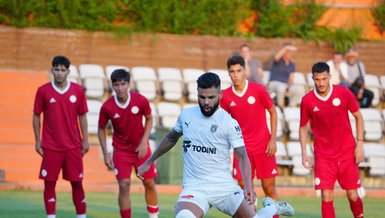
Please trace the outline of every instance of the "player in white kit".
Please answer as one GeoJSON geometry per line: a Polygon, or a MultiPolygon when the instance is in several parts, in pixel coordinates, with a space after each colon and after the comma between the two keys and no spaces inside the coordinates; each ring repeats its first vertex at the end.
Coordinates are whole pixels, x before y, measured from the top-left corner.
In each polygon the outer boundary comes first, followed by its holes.
{"type": "Polygon", "coordinates": [[[256,213],[250,205],[255,202],[256,196],[251,184],[250,165],[245,148],[241,130],[236,120],[232,119],[230,115],[219,106],[219,101],[221,97],[220,80],[216,74],[212,73],[204,73],[198,80],[198,98],[199,106],[185,109],[180,115],[176,124],[172,130],[162,139],[153,155],[137,169],[140,177],[150,166],[154,161],[172,148],[177,142],[179,138],[183,135],[183,157],[184,164],[183,179],[183,189],[179,196],[175,209],[175,216],[178,218],[203,217],[211,207],[215,207],[222,212],[233,217],[255,217],[262,218],[267,217],[271,218],[274,215],[281,215],[292,216],[294,213],[292,206],[285,202],[276,202],[270,198],[263,199],[263,208],[256,213]],[[229,158],[229,152],[232,147],[239,161],[242,176],[245,182],[244,190],[234,181],[231,174],[229,158]]]}

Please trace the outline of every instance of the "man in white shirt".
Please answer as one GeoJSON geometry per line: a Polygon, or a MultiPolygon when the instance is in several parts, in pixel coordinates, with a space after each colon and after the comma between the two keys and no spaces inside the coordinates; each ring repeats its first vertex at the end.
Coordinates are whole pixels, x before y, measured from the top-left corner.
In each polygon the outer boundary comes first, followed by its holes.
{"type": "Polygon", "coordinates": [[[177,142],[179,138],[183,135],[183,157],[184,164],[183,181],[183,189],[178,199],[175,209],[175,214],[176,218],[194,217],[203,217],[211,207],[215,207],[224,213],[233,217],[271,217],[274,215],[281,215],[292,216],[294,213],[292,206],[285,202],[276,202],[270,198],[263,199],[263,208],[256,213],[249,204],[254,204],[256,196],[251,184],[250,165],[244,144],[241,130],[237,122],[225,111],[219,107],[219,101],[221,97],[220,79],[216,74],[208,72],[198,78],[198,98],[199,106],[185,109],[180,115],[175,126],[161,141],[153,155],[142,165],[138,169],[138,175],[141,176],[150,166],[154,161],[172,148],[177,142]],[[241,172],[244,178],[245,186],[243,191],[232,178],[229,160],[229,152],[232,147],[239,161],[241,172]]]}
{"type": "Polygon", "coordinates": [[[331,82],[334,85],[342,85],[347,87],[348,85],[347,79],[348,75],[348,67],[346,62],[344,61],[343,54],[339,52],[335,52],[332,59],[326,62],[330,68],[331,82]]]}

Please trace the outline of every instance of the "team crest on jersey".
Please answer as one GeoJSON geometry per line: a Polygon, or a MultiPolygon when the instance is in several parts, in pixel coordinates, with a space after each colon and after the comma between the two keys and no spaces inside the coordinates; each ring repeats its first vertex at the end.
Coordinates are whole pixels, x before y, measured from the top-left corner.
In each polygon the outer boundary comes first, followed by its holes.
{"type": "Polygon", "coordinates": [[[332,102],[333,105],[335,106],[339,106],[341,104],[341,100],[338,98],[334,98],[332,102]]]}
{"type": "Polygon", "coordinates": [[[215,125],[213,124],[210,129],[210,131],[214,133],[215,132],[217,131],[218,125],[215,125]]]}
{"type": "Polygon", "coordinates": [[[186,153],[188,148],[191,147],[191,141],[189,140],[184,140],[183,143],[183,149],[184,153],[186,153]]]}
{"type": "Polygon", "coordinates": [[[75,103],[77,100],[76,96],[75,95],[71,95],[69,99],[71,103],[75,103]]]}
{"type": "Polygon", "coordinates": [[[249,104],[254,104],[256,100],[255,97],[251,96],[249,96],[247,100],[249,104]]]}
{"type": "Polygon", "coordinates": [[[133,106],[131,109],[131,111],[133,114],[137,114],[139,112],[139,108],[137,106],[133,106]]]}

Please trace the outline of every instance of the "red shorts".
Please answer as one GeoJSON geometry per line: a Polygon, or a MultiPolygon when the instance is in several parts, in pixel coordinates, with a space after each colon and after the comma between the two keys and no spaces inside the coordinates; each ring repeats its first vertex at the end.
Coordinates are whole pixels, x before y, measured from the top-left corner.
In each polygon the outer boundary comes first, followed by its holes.
{"type": "MultiPolygon", "coordinates": [[[[257,179],[262,179],[274,177],[278,175],[278,168],[276,163],[276,159],[275,155],[269,157],[265,154],[254,154],[250,155],[248,154],[249,159],[251,167],[251,178],[253,179],[256,174],[257,179]]],[[[241,172],[239,169],[239,164],[235,154],[234,153],[233,172],[233,178],[234,178],[238,180],[242,180],[242,177],[241,172]]]]}
{"type": "Polygon", "coordinates": [[[76,148],[71,150],[61,151],[57,151],[46,149],[44,149],[43,155],[43,159],[41,165],[39,176],[39,178],[44,180],[51,181],[57,181],[61,168],[63,171],[63,179],[70,181],[81,181],[83,178],[83,163],[82,159],[83,157],[81,148],[76,148]]]}
{"type": "Polygon", "coordinates": [[[314,181],[316,190],[321,189],[333,190],[336,181],[338,181],[341,187],[346,190],[352,189],[356,189],[360,187],[359,169],[356,164],[354,159],[350,159],[352,160],[348,160],[337,162],[328,162],[316,161],[314,167],[315,177],[314,181]]]}
{"type": "MultiPolygon", "coordinates": [[[[124,151],[118,150],[120,151],[114,150],[113,155],[113,160],[115,169],[114,170],[115,175],[118,180],[125,179],[129,179],[131,178],[132,168],[134,167],[136,172],[137,172],[137,168],[142,164],[150,157],[152,153],[150,148],[148,148],[148,151],[145,157],[141,159],[138,158],[137,155],[130,152],[124,151]]],[[[141,176],[145,179],[149,179],[154,178],[157,176],[157,171],[155,165],[156,164],[152,164],[149,170],[141,176]]]]}

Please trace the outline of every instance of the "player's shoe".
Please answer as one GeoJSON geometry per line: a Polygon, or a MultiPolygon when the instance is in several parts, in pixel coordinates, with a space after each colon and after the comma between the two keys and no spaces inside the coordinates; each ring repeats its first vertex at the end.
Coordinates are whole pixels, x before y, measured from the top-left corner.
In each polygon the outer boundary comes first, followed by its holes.
{"type": "Polygon", "coordinates": [[[295,212],[293,207],[288,203],[283,201],[279,201],[277,202],[272,199],[273,198],[268,197],[264,198],[262,202],[264,208],[265,207],[269,205],[272,205],[276,206],[277,210],[277,215],[289,216],[293,216],[295,212]]]}

